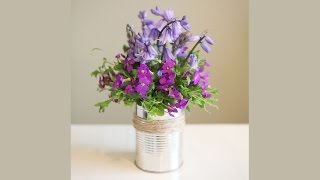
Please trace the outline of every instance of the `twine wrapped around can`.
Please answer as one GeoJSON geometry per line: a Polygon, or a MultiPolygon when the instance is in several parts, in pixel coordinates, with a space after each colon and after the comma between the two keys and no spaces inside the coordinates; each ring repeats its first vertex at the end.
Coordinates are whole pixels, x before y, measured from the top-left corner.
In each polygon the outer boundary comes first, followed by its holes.
{"type": "Polygon", "coordinates": [[[185,123],[185,118],[184,111],[180,111],[174,114],[176,117],[172,117],[167,113],[163,116],[156,117],[152,120],[147,120],[148,114],[141,106],[136,106],[136,111],[133,118],[133,125],[136,130],[136,156],[135,163],[137,167],[145,171],[149,172],[153,172],[160,173],[172,171],[178,169],[182,164],[183,159],[182,157],[183,131],[185,123]]]}
{"type": "Polygon", "coordinates": [[[133,126],[139,131],[150,133],[154,133],[159,134],[159,133],[164,134],[182,131],[185,124],[185,117],[184,115],[173,119],[167,120],[148,120],[141,118],[136,115],[134,115],[133,122],[133,126]]]}

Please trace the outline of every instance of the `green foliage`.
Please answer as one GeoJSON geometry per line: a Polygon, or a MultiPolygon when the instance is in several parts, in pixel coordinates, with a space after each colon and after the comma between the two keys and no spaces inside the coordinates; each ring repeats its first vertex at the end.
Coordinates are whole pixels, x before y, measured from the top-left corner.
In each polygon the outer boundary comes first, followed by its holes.
{"type": "MultiPolygon", "coordinates": [[[[105,58],[102,59],[102,65],[95,69],[90,75],[96,78],[101,77],[106,77],[110,78],[110,83],[108,80],[104,88],[98,88],[98,92],[108,91],[109,98],[94,105],[99,108],[99,112],[104,112],[111,102],[122,103],[127,106],[133,106],[134,104],[138,104],[147,111],[149,115],[148,119],[151,119],[156,116],[163,116],[171,104],[175,104],[177,101],[168,95],[163,93],[162,91],[158,91],[156,87],[159,85],[159,79],[157,72],[162,66],[162,62],[158,59],[151,61],[148,66],[152,73],[153,77],[153,83],[149,85],[149,89],[145,98],[140,97],[137,93],[129,94],[124,93],[124,88],[112,89],[113,83],[117,74],[121,74],[124,78],[124,84],[127,84],[136,80],[137,76],[138,63],[133,64],[133,69],[130,73],[124,69],[122,63],[124,59],[121,58],[114,62],[110,62],[105,58]]],[[[173,69],[176,75],[174,87],[176,89],[181,93],[181,98],[187,98],[189,101],[186,110],[190,113],[190,105],[192,104],[197,107],[207,110],[207,105],[217,108],[216,103],[219,99],[215,98],[219,95],[219,91],[210,87],[206,91],[212,95],[211,98],[205,98],[201,95],[203,91],[199,85],[194,85],[192,80],[195,70],[190,70],[190,67],[188,63],[184,65],[180,65],[185,59],[179,57],[176,61],[177,66],[173,69]],[[191,74],[191,76],[183,76],[188,70],[191,74]]],[[[195,51],[194,53],[198,58],[198,66],[201,68],[205,68],[205,64],[206,60],[199,58],[199,51],[195,51]]],[[[126,51],[128,47],[124,45],[123,50],[126,51]]]]}

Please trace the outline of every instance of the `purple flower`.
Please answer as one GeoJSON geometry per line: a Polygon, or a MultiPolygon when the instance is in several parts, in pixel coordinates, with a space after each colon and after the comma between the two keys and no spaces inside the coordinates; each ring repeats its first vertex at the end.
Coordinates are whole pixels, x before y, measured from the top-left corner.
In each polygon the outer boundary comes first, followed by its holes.
{"type": "Polygon", "coordinates": [[[135,61],[143,63],[145,63],[156,58],[157,54],[157,52],[152,45],[150,45],[146,46],[144,43],[137,41],[135,52],[136,57],[135,61]]]}
{"type": "Polygon", "coordinates": [[[209,80],[209,73],[207,72],[201,77],[205,80],[209,80]]]}
{"type": "Polygon", "coordinates": [[[205,39],[208,44],[213,45],[214,43],[214,42],[210,37],[206,36],[205,39]]]}
{"type": "Polygon", "coordinates": [[[160,69],[157,73],[158,77],[161,77],[162,75],[162,71],[160,69]]]}
{"type": "Polygon", "coordinates": [[[177,57],[186,58],[187,56],[186,50],[189,48],[186,46],[183,47],[176,50],[175,54],[177,57]]]}
{"type": "Polygon", "coordinates": [[[174,38],[173,39],[172,32],[171,28],[166,28],[163,33],[161,37],[160,36],[160,41],[164,44],[168,42],[171,43],[172,43],[174,38]]]}
{"type": "Polygon", "coordinates": [[[138,69],[138,77],[140,78],[145,77],[151,75],[150,72],[150,71],[147,65],[145,64],[140,64],[140,65],[138,69]]]}
{"type": "Polygon", "coordinates": [[[198,71],[195,72],[192,82],[193,80],[193,84],[197,85],[199,83],[201,76],[200,77],[200,72],[198,71]]]}
{"type": "Polygon", "coordinates": [[[167,10],[165,10],[162,16],[163,16],[164,19],[169,22],[173,19],[174,14],[173,10],[169,9],[167,10]]]}
{"type": "Polygon", "coordinates": [[[98,84],[101,89],[103,89],[105,86],[105,77],[104,76],[100,76],[99,79],[99,84],[98,84]]]}
{"type": "Polygon", "coordinates": [[[142,21],[143,25],[147,25],[148,26],[153,25],[153,21],[148,19],[145,19],[142,21]]]}
{"type": "Polygon", "coordinates": [[[182,76],[182,78],[186,78],[187,76],[191,75],[190,71],[185,71],[182,76]]]}
{"type": "Polygon", "coordinates": [[[176,104],[176,107],[181,109],[185,109],[188,103],[188,99],[186,98],[182,99],[181,101],[178,101],[180,102],[176,104]]]}
{"type": "Polygon", "coordinates": [[[146,64],[141,64],[139,68],[138,69],[138,81],[139,83],[136,88],[136,92],[142,97],[145,97],[147,90],[148,92],[149,86],[152,82],[152,76],[148,67],[146,64]]]}
{"type": "Polygon", "coordinates": [[[202,91],[202,97],[205,98],[210,98],[212,95],[206,91],[204,91],[206,90],[202,91]]]}
{"type": "Polygon", "coordinates": [[[173,85],[175,80],[176,75],[173,71],[169,71],[171,72],[167,73],[168,80],[167,81],[168,85],[173,85]]]}
{"type": "Polygon", "coordinates": [[[202,76],[201,77],[201,82],[200,80],[199,84],[201,87],[201,88],[205,90],[208,89],[209,85],[209,76],[208,72],[206,73],[202,76]]]}
{"type": "Polygon", "coordinates": [[[144,11],[140,11],[138,15],[139,19],[143,20],[147,17],[147,13],[144,9],[144,11]]]}
{"type": "Polygon", "coordinates": [[[122,75],[118,75],[117,74],[116,79],[113,85],[112,89],[117,89],[122,87],[123,85],[123,76],[122,75]]]}
{"type": "Polygon", "coordinates": [[[154,45],[148,45],[147,47],[148,53],[150,53],[152,55],[156,56],[158,54],[154,47],[152,46],[154,45]]]}
{"type": "Polygon", "coordinates": [[[204,62],[204,65],[208,67],[210,67],[210,64],[208,62],[204,62]]]}
{"type": "Polygon", "coordinates": [[[155,9],[151,9],[151,13],[157,16],[160,16],[161,15],[161,11],[160,10],[156,5],[155,9]]]}
{"type": "Polygon", "coordinates": [[[208,80],[201,80],[199,83],[200,87],[204,90],[208,89],[209,85],[209,84],[208,80]]]}
{"type": "Polygon", "coordinates": [[[160,86],[157,87],[158,90],[163,90],[167,91],[168,88],[172,86],[175,82],[175,80],[176,74],[174,72],[170,71],[167,73],[163,73],[163,76],[160,78],[159,83],[160,81],[160,86]]]}
{"type": "Polygon", "coordinates": [[[176,113],[179,111],[173,106],[175,105],[171,105],[167,110],[170,116],[174,117],[175,116],[171,113],[176,113]]]}
{"type": "Polygon", "coordinates": [[[198,68],[197,56],[193,54],[191,54],[189,60],[189,64],[191,68],[192,71],[194,69],[195,70],[199,69],[198,68]]]}
{"type": "Polygon", "coordinates": [[[163,64],[162,69],[162,73],[168,73],[172,72],[172,68],[175,67],[175,62],[169,59],[163,64]]]}
{"type": "Polygon", "coordinates": [[[180,96],[180,92],[177,90],[173,88],[173,90],[172,88],[169,92],[169,96],[178,101],[181,99],[180,96]]]}
{"type": "Polygon", "coordinates": [[[188,22],[186,20],[186,16],[183,16],[181,22],[180,20],[180,24],[186,31],[190,31],[190,27],[188,22]]]}
{"type": "Polygon", "coordinates": [[[188,41],[191,42],[195,42],[199,40],[200,38],[200,36],[197,35],[189,37],[188,41]]]}
{"type": "Polygon", "coordinates": [[[159,31],[164,27],[163,22],[164,24],[164,20],[162,19],[161,18],[155,26],[156,26],[156,27],[159,31]]]}
{"type": "Polygon", "coordinates": [[[145,97],[146,94],[149,89],[149,86],[142,82],[143,83],[141,83],[136,87],[136,91],[141,97],[145,97]]]}
{"type": "Polygon", "coordinates": [[[151,84],[152,82],[152,76],[148,75],[144,76],[137,77],[139,78],[139,83],[143,83],[147,85],[151,84]]]}
{"type": "Polygon", "coordinates": [[[133,59],[127,58],[123,61],[123,68],[124,68],[129,72],[131,72],[133,68],[133,65],[135,62],[133,59]]]}
{"type": "Polygon", "coordinates": [[[173,23],[172,26],[172,35],[174,39],[178,38],[182,31],[182,27],[179,22],[178,23],[177,21],[173,23]]]}
{"type": "Polygon", "coordinates": [[[211,50],[207,43],[204,41],[200,43],[200,44],[202,48],[205,52],[209,53],[211,50]]]}
{"type": "Polygon", "coordinates": [[[166,77],[162,77],[162,79],[161,77],[159,81],[161,85],[165,85],[167,82],[167,78],[166,77]]]}
{"type": "Polygon", "coordinates": [[[125,94],[133,94],[135,91],[134,87],[131,85],[127,85],[124,91],[125,94]]]}
{"type": "Polygon", "coordinates": [[[149,38],[153,39],[154,40],[158,39],[159,33],[160,35],[160,31],[156,28],[155,28],[151,29],[151,30],[149,34],[149,38]]]}
{"type": "Polygon", "coordinates": [[[163,51],[164,55],[162,56],[164,56],[164,60],[166,61],[170,60],[174,60],[175,58],[172,53],[169,49],[165,47],[163,51]]]}

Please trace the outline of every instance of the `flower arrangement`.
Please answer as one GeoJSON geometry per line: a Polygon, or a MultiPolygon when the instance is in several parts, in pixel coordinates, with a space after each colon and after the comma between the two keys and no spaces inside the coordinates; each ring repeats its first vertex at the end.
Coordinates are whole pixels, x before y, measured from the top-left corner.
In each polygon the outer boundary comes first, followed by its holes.
{"type": "Polygon", "coordinates": [[[111,62],[104,58],[101,66],[90,74],[99,79],[98,88],[98,92],[108,90],[110,96],[107,100],[97,103],[95,106],[99,107],[99,112],[104,112],[105,108],[112,102],[118,103],[122,102],[126,105],[132,106],[135,103],[143,107],[148,113],[151,118],[155,116],[163,116],[167,111],[172,117],[174,112],[178,112],[178,109],[186,110],[190,111],[189,105],[194,104],[206,110],[206,104],[216,107],[217,97],[219,91],[210,87],[209,82],[209,73],[205,72],[205,68],[211,65],[199,56],[200,50],[195,50],[198,45],[208,54],[211,50],[209,46],[214,44],[213,40],[204,33],[201,35],[192,35],[190,32],[190,27],[185,15],[180,19],[174,18],[174,12],[170,9],[161,12],[158,7],[151,9],[151,13],[156,16],[160,17],[159,21],[155,22],[147,18],[147,11],[140,11],[138,16],[142,24],[142,33],[136,33],[132,26],[126,25],[126,31],[128,40],[128,44],[123,46],[123,52],[116,55],[116,62],[111,62]],[[194,43],[193,47],[188,51],[188,43],[194,43]]]}

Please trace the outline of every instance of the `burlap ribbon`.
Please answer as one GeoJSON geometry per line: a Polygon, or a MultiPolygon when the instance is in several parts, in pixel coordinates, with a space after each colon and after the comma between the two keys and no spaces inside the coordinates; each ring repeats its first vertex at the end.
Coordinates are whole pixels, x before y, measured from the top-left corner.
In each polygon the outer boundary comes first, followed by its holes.
{"type": "Polygon", "coordinates": [[[134,115],[133,122],[133,126],[134,126],[136,130],[145,132],[150,133],[165,134],[173,132],[177,132],[182,131],[185,124],[185,116],[183,115],[179,117],[171,119],[165,120],[148,120],[141,118],[136,115],[134,115]]]}

